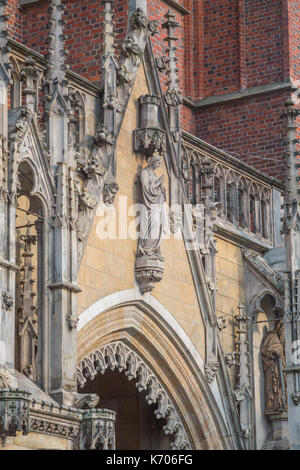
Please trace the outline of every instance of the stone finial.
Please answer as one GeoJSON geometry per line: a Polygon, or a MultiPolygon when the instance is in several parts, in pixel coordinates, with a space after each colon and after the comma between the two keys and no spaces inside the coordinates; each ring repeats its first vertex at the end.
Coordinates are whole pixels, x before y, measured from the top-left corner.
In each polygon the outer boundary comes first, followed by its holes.
{"type": "MultiPolygon", "coordinates": [[[[180,105],[182,102],[182,97],[178,85],[179,81],[178,76],[176,51],[177,52],[176,42],[178,38],[176,35],[176,29],[180,25],[175,21],[176,16],[170,9],[165,16],[166,21],[162,26],[162,28],[167,30],[167,35],[165,40],[168,44],[166,51],[168,55],[167,64],[167,68],[168,82],[167,80],[168,89],[165,95],[165,101],[169,108],[169,113],[170,129],[174,140],[180,147],[180,137],[181,133],[180,128],[180,105]]],[[[178,147],[178,159],[179,157],[180,151],[178,147]]]]}
{"type": "Polygon", "coordinates": [[[167,50],[168,58],[168,64],[167,71],[169,79],[168,80],[168,93],[166,96],[167,104],[172,105],[180,104],[180,93],[178,90],[178,83],[179,83],[177,67],[177,62],[178,60],[176,56],[177,49],[176,44],[178,38],[176,35],[176,30],[179,25],[175,20],[176,16],[171,10],[168,10],[167,14],[165,15],[166,21],[162,26],[162,28],[167,30],[167,35],[165,40],[168,44],[167,50]],[[169,94],[172,93],[172,96],[169,94]]]}
{"type": "Polygon", "coordinates": [[[114,54],[115,48],[115,43],[114,20],[113,22],[114,15],[113,4],[113,0],[102,0],[105,6],[104,27],[104,62],[109,54],[114,54]]]}
{"type": "Polygon", "coordinates": [[[6,28],[6,23],[9,19],[9,15],[5,13],[5,8],[8,2],[7,0],[0,0],[0,61],[4,66],[8,75],[10,72],[10,66],[8,54],[9,53],[9,49],[7,44],[8,36],[8,32],[6,28]]]}
{"type": "Polygon", "coordinates": [[[36,103],[37,87],[37,83],[39,78],[39,74],[36,65],[36,60],[31,56],[27,56],[29,57],[25,60],[23,68],[21,72],[21,78],[24,83],[25,81],[25,89],[22,91],[26,98],[26,104],[31,111],[34,112],[36,111],[36,103]]]}
{"type": "Polygon", "coordinates": [[[52,0],[51,5],[48,10],[51,15],[50,20],[48,25],[49,33],[47,42],[49,46],[47,56],[47,62],[46,73],[50,89],[50,95],[52,95],[56,86],[59,86],[63,96],[67,96],[67,90],[66,71],[68,70],[69,66],[65,64],[65,59],[68,52],[64,48],[64,40],[67,38],[63,31],[63,26],[66,24],[63,18],[63,14],[65,7],[60,0],[52,0]]]}

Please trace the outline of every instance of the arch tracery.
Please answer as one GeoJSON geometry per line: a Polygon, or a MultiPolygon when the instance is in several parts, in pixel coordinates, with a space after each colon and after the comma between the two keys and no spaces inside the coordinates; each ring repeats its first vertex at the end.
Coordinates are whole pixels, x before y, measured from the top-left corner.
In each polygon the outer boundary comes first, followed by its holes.
{"type": "Polygon", "coordinates": [[[171,448],[176,450],[191,449],[191,445],[189,441],[180,418],[175,408],[166,391],[154,373],[138,354],[127,345],[120,341],[114,341],[99,348],[94,351],[88,356],[82,359],[77,369],[77,376],[79,385],[82,389],[88,379],[93,380],[98,373],[104,374],[106,370],[117,370],[125,373],[129,380],[136,379],[136,386],[139,392],[145,391],[148,392],[145,398],[148,405],[156,404],[158,406],[154,412],[156,419],[165,419],[166,423],[163,428],[166,435],[174,435],[174,440],[171,445],[171,448]]]}

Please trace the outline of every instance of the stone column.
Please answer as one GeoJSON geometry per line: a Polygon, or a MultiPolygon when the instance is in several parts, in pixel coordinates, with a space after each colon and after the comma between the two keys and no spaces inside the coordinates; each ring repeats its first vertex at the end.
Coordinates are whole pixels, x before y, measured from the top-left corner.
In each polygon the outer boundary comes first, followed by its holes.
{"type": "Polygon", "coordinates": [[[287,172],[286,177],[286,185],[284,207],[283,230],[286,242],[286,266],[288,277],[285,293],[285,310],[284,314],[285,336],[286,370],[287,380],[288,424],[289,445],[291,450],[300,450],[300,364],[299,359],[300,329],[300,319],[299,315],[300,309],[299,303],[300,259],[300,215],[299,206],[300,202],[299,185],[299,170],[300,166],[299,157],[300,153],[297,149],[297,143],[299,146],[299,141],[296,137],[296,119],[299,114],[299,110],[295,108],[291,98],[285,104],[286,109],[283,114],[287,123],[287,135],[285,159],[287,172]]]}
{"type": "Polygon", "coordinates": [[[5,7],[8,1],[0,0],[0,363],[14,366],[15,328],[15,273],[18,268],[15,264],[15,197],[10,194],[10,177],[14,178],[9,170],[10,166],[8,150],[8,87],[10,83],[10,72],[7,43],[8,33],[5,26],[7,20],[9,19],[5,12],[5,7]]]}

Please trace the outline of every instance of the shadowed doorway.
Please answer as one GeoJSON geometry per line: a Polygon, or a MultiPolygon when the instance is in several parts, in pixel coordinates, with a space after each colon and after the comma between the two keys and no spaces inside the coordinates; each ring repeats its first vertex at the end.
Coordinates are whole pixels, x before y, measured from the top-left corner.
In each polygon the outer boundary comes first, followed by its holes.
{"type": "Polygon", "coordinates": [[[136,380],[129,381],[125,375],[116,371],[107,370],[104,375],[98,374],[93,381],[88,380],[81,392],[82,393],[97,393],[100,397],[99,408],[105,408],[113,410],[117,412],[116,429],[116,450],[170,450],[171,438],[163,433],[164,420],[157,420],[154,414],[156,405],[148,405],[145,399],[147,392],[139,392],[135,386],[136,380]]]}

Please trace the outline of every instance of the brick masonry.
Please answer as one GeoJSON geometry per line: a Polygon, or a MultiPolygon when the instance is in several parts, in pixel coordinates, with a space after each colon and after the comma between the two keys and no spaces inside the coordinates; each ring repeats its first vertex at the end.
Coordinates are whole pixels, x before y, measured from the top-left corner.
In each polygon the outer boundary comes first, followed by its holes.
{"type": "MultiPolygon", "coordinates": [[[[298,84],[300,72],[299,36],[300,26],[300,0],[200,0],[179,0],[180,4],[190,11],[191,15],[185,15],[174,9],[179,24],[177,53],[180,87],[183,95],[195,103],[204,98],[239,92],[255,87],[293,80],[298,84]]],[[[279,118],[288,93],[280,91],[205,107],[182,106],[182,125],[183,129],[236,156],[273,176],[282,178],[282,158],[285,135],[284,123],[279,118]]],[[[94,82],[100,82],[100,61],[102,52],[103,6],[100,0],[65,0],[65,32],[68,36],[65,45],[69,52],[68,61],[71,69],[94,82]]],[[[18,9],[18,0],[9,0],[7,10],[10,15],[9,30],[12,38],[43,54],[47,51],[47,29],[49,0],[37,1],[22,10],[18,9]]],[[[152,40],[155,57],[165,56],[166,43],[164,39],[167,33],[161,27],[166,12],[171,7],[167,0],[148,0],[148,16],[159,21],[159,33],[152,40]]],[[[128,0],[117,0],[115,18],[117,42],[117,53],[125,37],[128,20],[128,0]]],[[[160,73],[162,91],[166,89],[166,74],[160,73]]]]}

